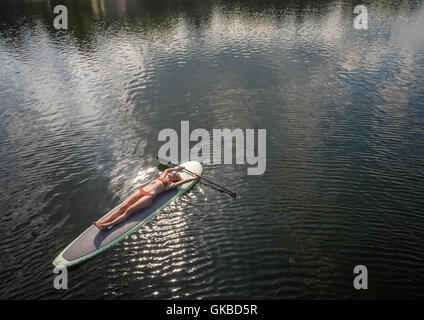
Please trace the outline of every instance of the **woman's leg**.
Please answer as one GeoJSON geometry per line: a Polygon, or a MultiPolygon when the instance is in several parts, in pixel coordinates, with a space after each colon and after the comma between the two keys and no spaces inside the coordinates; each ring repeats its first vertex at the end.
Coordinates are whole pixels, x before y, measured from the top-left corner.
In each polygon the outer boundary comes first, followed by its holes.
{"type": "Polygon", "coordinates": [[[138,191],[137,191],[134,193],[128,198],[127,199],[120,208],[104,220],[102,221],[97,222],[99,223],[105,223],[110,222],[114,220],[120,216],[133,204],[138,200],[141,198],[140,192],[138,191]]]}
{"type": "Polygon", "coordinates": [[[104,230],[120,223],[124,221],[129,218],[132,214],[142,209],[150,206],[153,202],[153,196],[144,196],[132,205],[121,215],[112,221],[108,222],[104,222],[96,223],[96,228],[97,226],[100,230],[104,230]]]}

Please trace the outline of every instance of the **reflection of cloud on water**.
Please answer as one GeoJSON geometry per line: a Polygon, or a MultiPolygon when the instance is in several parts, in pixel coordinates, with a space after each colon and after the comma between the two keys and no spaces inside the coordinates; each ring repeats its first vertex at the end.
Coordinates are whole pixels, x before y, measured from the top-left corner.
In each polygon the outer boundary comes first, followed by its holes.
{"type": "MultiPolygon", "coordinates": [[[[169,76],[195,76],[204,77],[181,83],[195,89],[197,81],[211,89],[204,96],[202,110],[209,118],[211,129],[214,120],[218,123],[240,122],[253,127],[256,120],[260,120],[262,112],[274,112],[297,126],[289,126],[309,144],[319,130],[326,111],[318,107],[343,97],[346,104],[354,104],[359,92],[368,96],[370,100],[376,99],[390,102],[395,100],[407,102],[417,90],[411,83],[417,80],[418,51],[423,49],[423,10],[415,11],[411,18],[410,11],[400,12],[386,23],[378,16],[367,32],[354,30],[350,20],[346,22],[352,8],[338,3],[317,14],[306,10],[300,20],[293,11],[283,15],[266,11],[253,13],[241,10],[224,10],[216,6],[212,8],[209,19],[197,28],[185,14],[169,17],[164,26],[135,23],[135,29],[114,25],[105,30],[101,29],[90,38],[95,49],[89,50],[75,46],[74,39],[70,39],[65,51],[54,43],[46,30],[38,28],[36,33],[38,44],[28,36],[24,38],[24,44],[32,54],[26,56],[23,64],[11,58],[2,74],[8,73],[9,87],[19,87],[22,100],[36,99],[30,106],[35,111],[47,117],[60,117],[65,106],[56,104],[60,96],[72,104],[73,124],[78,127],[91,126],[87,119],[98,120],[124,106],[110,130],[119,132],[116,136],[136,137],[140,129],[145,136],[151,135],[147,121],[154,121],[160,107],[145,97],[147,90],[155,90],[168,79],[154,71],[166,69],[169,76]],[[266,110],[268,100],[262,97],[268,97],[281,102],[281,110],[266,110]],[[23,84],[13,69],[29,75],[23,84]],[[140,120],[131,118],[139,108],[143,109],[140,120]],[[189,66],[188,75],[176,67],[189,66]],[[368,79],[375,87],[364,88],[368,79]],[[42,46],[42,54],[37,55],[37,47],[42,46]],[[40,76],[48,82],[42,83],[37,80],[40,76]],[[224,63],[225,71],[220,66],[220,58],[224,63]],[[255,74],[246,74],[254,68],[255,74]],[[377,34],[380,29],[388,33],[377,34]]],[[[120,12],[127,12],[127,1],[108,2],[102,1],[90,1],[94,16],[105,16],[110,5],[120,12]]],[[[14,56],[2,43],[2,55],[14,56]]],[[[388,110],[394,106],[378,105],[388,110]]],[[[70,123],[67,115],[61,122],[70,123]]],[[[146,145],[142,143],[140,154],[146,145]]],[[[123,157],[122,148],[118,148],[123,157]]],[[[131,148],[134,144],[125,146],[131,148]]]]}
{"type": "Polygon", "coordinates": [[[322,26],[321,36],[324,42],[329,42],[338,41],[342,37],[343,33],[343,28],[345,24],[344,20],[346,16],[346,8],[339,3],[334,6],[332,10],[327,13],[323,19],[324,20],[322,26]]]}

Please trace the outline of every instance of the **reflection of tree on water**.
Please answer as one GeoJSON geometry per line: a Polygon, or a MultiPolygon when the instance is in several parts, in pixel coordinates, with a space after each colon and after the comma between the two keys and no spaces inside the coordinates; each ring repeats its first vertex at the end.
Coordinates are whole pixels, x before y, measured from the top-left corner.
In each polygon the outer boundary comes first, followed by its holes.
{"type": "MultiPolygon", "coordinates": [[[[100,0],[82,1],[60,0],[41,1],[1,0],[0,5],[0,14],[1,20],[7,22],[0,25],[0,35],[7,36],[12,32],[24,26],[32,27],[39,22],[53,37],[56,33],[52,26],[54,6],[61,4],[67,6],[69,18],[69,30],[73,36],[83,41],[90,41],[92,33],[98,32],[99,28],[107,28],[112,25],[116,28],[143,33],[156,32],[165,32],[174,27],[176,19],[183,19],[195,28],[207,28],[208,24],[217,8],[221,11],[224,16],[233,14],[242,15],[248,19],[260,19],[261,16],[266,15],[268,19],[273,16],[278,21],[288,15],[293,16],[296,24],[302,24],[307,16],[319,19],[330,11],[335,6],[341,6],[348,19],[352,19],[353,7],[360,2],[354,1],[349,3],[332,0],[315,2],[307,1],[246,1],[242,0],[234,1],[168,1],[146,0],[142,1],[128,0],[100,0]]],[[[400,8],[404,11],[411,12],[416,9],[418,5],[415,1],[403,2],[401,6],[399,1],[375,1],[372,5],[381,10],[395,13],[400,8]]]]}
{"type": "Polygon", "coordinates": [[[90,40],[89,34],[98,30],[97,22],[102,21],[101,27],[106,28],[112,24],[116,27],[128,28],[129,26],[137,31],[146,32],[153,30],[165,31],[173,27],[175,18],[186,18],[196,25],[200,26],[200,21],[207,19],[211,12],[213,3],[198,1],[193,2],[163,1],[159,2],[153,0],[143,1],[109,0],[73,1],[68,0],[36,1],[32,2],[26,1],[5,0],[0,2],[0,15],[5,24],[0,24],[0,31],[11,28],[16,29],[27,23],[31,26],[37,22],[41,22],[46,29],[52,33],[56,31],[52,28],[53,14],[53,8],[57,5],[64,5],[68,8],[69,31],[76,37],[82,40],[90,40]]]}

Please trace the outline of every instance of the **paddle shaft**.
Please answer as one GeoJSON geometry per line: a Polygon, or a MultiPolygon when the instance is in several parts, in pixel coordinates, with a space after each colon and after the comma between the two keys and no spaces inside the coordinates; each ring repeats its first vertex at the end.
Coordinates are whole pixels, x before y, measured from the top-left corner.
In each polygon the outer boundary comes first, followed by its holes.
{"type": "MultiPolygon", "coordinates": [[[[229,190],[204,177],[200,176],[199,177],[199,178],[204,180],[218,187],[233,197],[236,197],[236,193],[229,190]]],[[[189,170],[184,168],[183,170],[184,170],[189,173],[193,175],[195,175],[197,174],[189,170]]],[[[175,166],[173,167],[179,166],[175,164],[168,161],[168,164],[175,166]]]]}

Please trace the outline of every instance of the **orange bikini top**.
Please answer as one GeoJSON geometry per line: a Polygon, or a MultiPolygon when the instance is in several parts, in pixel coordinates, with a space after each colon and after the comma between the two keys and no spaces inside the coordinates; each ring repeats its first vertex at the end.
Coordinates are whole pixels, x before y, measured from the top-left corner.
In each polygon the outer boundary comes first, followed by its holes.
{"type": "Polygon", "coordinates": [[[162,182],[165,186],[172,183],[172,182],[166,179],[162,178],[158,178],[155,180],[158,180],[162,182]]]}

